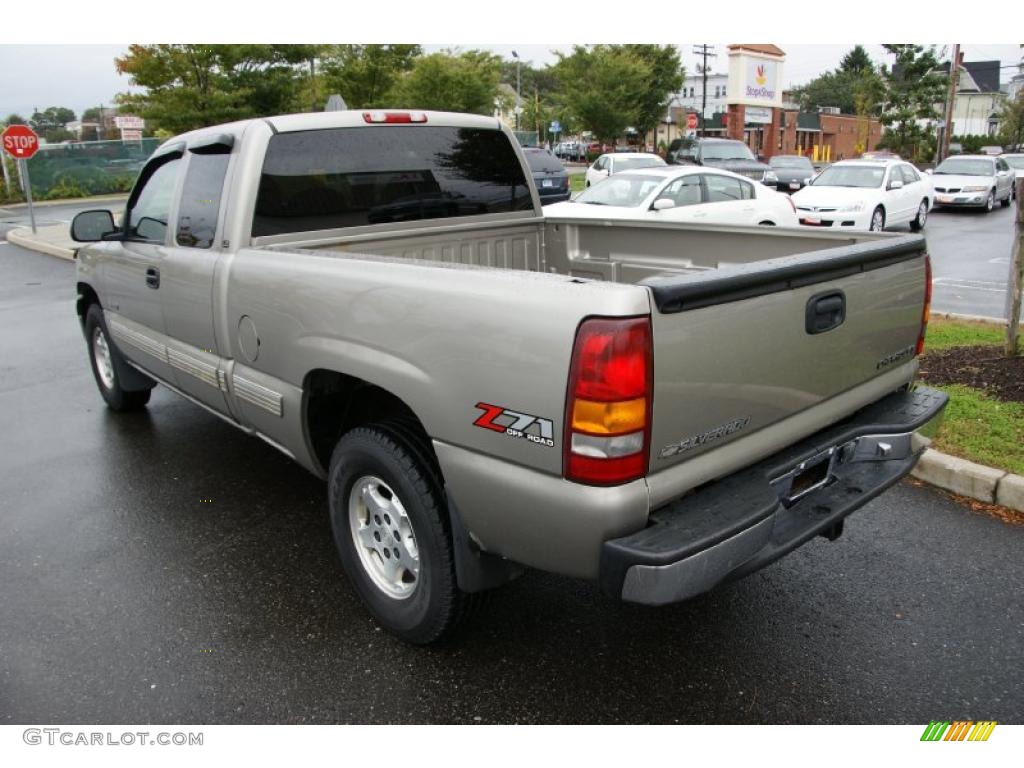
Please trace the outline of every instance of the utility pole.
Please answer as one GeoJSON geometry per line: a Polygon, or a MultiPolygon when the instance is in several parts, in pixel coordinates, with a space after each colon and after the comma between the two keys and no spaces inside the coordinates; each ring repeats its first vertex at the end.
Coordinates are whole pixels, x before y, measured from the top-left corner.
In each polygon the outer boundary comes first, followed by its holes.
{"type": "Polygon", "coordinates": [[[960,57],[959,53],[960,45],[954,43],[950,71],[950,81],[945,113],[945,122],[939,158],[939,162],[948,157],[956,95],[956,91],[958,82],[960,57]]]}
{"type": "Polygon", "coordinates": [[[520,127],[521,95],[520,57],[517,52],[513,49],[512,54],[516,61],[516,72],[517,76],[516,97],[515,122],[515,129],[518,131],[520,127]]]}
{"type": "Polygon", "coordinates": [[[1007,309],[1008,323],[1005,346],[1006,357],[1012,357],[1024,355],[1019,336],[1022,308],[1024,300],[1024,202],[1021,197],[1024,193],[1024,179],[1014,180],[1017,200],[1014,236],[1010,262],[1007,291],[1007,309]]]}
{"type": "Polygon", "coordinates": [[[703,58],[703,65],[697,65],[703,76],[702,93],[702,106],[700,118],[700,136],[706,135],[706,129],[705,125],[706,117],[707,93],[708,66],[707,62],[708,58],[716,58],[717,54],[714,51],[714,47],[707,44],[702,44],[699,46],[694,46],[693,53],[703,58]]]}

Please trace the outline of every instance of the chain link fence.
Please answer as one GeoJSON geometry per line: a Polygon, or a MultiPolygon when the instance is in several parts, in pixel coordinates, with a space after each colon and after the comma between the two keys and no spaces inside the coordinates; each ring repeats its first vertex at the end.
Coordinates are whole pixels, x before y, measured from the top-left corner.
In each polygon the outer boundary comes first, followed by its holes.
{"type": "MultiPolygon", "coordinates": [[[[43,145],[32,159],[27,161],[33,197],[38,200],[71,198],[125,192],[129,191],[146,160],[161,143],[161,139],[149,138],[135,141],[114,140],[43,145]]],[[[7,200],[19,200],[23,198],[18,170],[14,162],[6,158],[9,188],[0,188],[7,200]]]]}

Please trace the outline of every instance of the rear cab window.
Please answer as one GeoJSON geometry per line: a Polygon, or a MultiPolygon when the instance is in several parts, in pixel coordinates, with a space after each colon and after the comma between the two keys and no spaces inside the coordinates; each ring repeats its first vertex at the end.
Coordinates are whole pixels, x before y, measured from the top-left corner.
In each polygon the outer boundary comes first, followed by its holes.
{"type": "Polygon", "coordinates": [[[375,128],[354,127],[280,133],[271,137],[265,156],[257,198],[252,233],[254,237],[419,220],[428,220],[533,210],[532,196],[520,161],[508,138],[498,129],[395,125],[375,128]]]}

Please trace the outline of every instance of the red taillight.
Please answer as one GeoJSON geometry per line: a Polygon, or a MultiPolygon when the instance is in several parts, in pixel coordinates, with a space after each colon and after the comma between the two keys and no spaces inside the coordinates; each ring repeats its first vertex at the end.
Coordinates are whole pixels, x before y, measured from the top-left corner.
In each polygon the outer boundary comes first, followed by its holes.
{"type": "Polygon", "coordinates": [[[427,123],[427,117],[423,112],[368,111],[362,113],[364,121],[368,123],[427,123]]]}
{"type": "Polygon", "coordinates": [[[915,355],[921,355],[924,348],[927,328],[930,317],[930,308],[932,296],[932,272],[930,258],[926,253],[925,258],[925,293],[920,332],[916,347],[915,355]]]}
{"type": "Polygon", "coordinates": [[[570,371],[564,437],[564,473],[568,480],[595,485],[621,484],[646,475],[649,445],[652,401],[652,335],[649,317],[622,319],[593,318],[583,322],[577,332],[570,371]]]}

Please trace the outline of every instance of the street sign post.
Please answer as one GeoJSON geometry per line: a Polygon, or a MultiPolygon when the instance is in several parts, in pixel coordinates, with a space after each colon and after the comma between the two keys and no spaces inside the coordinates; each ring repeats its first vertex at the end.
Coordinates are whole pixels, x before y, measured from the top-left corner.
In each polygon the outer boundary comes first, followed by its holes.
{"type": "Polygon", "coordinates": [[[0,135],[0,141],[5,152],[19,162],[23,185],[23,189],[27,202],[32,232],[36,235],[36,230],[30,180],[27,162],[39,149],[39,142],[37,134],[27,125],[8,125],[0,135]]]}

